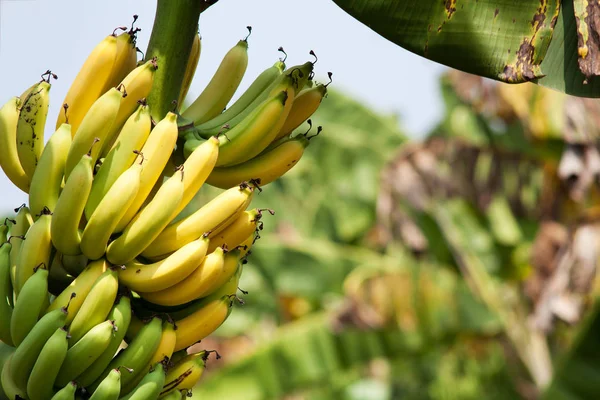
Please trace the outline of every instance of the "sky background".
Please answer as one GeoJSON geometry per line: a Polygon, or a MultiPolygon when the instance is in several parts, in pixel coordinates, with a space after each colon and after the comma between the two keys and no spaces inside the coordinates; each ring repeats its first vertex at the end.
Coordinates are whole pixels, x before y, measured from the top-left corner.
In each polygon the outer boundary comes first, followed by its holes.
{"type": "MultiPolygon", "coordinates": [[[[312,59],[308,53],[312,48],[320,59],[315,68],[316,80],[325,81],[328,70],[333,72],[333,87],[350,95],[379,111],[398,115],[407,134],[415,138],[423,136],[441,117],[441,102],[437,80],[445,67],[408,52],[383,38],[345,13],[330,0],[305,0],[301,2],[289,0],[222,0],[203,13],[200,20],[200,32],[203,40],[200,60],[188,97],[197,96],[209,81],[225,53],[247,34],[246,25],[254,27],[249,42],[249,64],[235,100],[259,73],[273,64],[280,55],[276,49],[282,45],[288,54],[287,65],[299,64],[312,59]]],[[[52,83],[51,102],[45,135],[46,141],[52,134],[59,108],[72,81],[93,47],[118,26],[130,25],[133,13],[140,15],[136,25],[143,30],[138,35],[138,47],[145,50],[149,39],[156,5],[152,0],[114,0],[92,1],[70,0],[0,0],[0,103],[4,103],[40,79],[40,74],[50,68],[60,78],[52,83]]],[[[0,173],[0,215],[27,201],[26,195],[12,185],[4,175],[0,173]]]]}

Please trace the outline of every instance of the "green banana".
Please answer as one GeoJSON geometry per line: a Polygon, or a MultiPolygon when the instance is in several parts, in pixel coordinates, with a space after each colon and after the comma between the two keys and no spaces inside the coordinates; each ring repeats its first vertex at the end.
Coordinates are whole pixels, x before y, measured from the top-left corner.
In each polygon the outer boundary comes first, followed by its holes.
{"type": "Polygon", "coordinates": [[[9,345],[14,346],[11,335],[11,321],[13,312],[13,308],[11,305],[11,301],[13,297],[13,291],[10,276],[10,253],[12,245],[9,238],[9,241],[0,245],[0,341],[9,345]]]}
{"type": "Polygon", "coordinates": [[[69,383],[55,394],[51,399],[52,400],[75,400],[75,394],[78,387],[78,384],[75,382],[69,382],[69,383]]]}
{"type": "Polygon", "coordinates": [[[12,183],[24,192],[28,194],[30,182],[29,178],[23,169],[19,160],[17,149],[17,140],[16,140],[19,111],[22,101],[17,97],[13,97],[0,108],[0,167],[12,183]]]}
{"type": "Polygon", "coordinates": [[[29,203],[31,212],[34,216],[41,214],[44,207],[48,207],[52,211],[54,210],[60,194],[68,150],[71,144],[71,126],[68,124],[62,124],[56,132],[51,136],[42,153],[38,165],[32,177],[29,193],[29,203]]]}
{"type": "Polygon", "coordinates": [[[61,387],[65,385],[70,381],[76,380],[76,378],[99,358],[109,345],[115,328],[114,322],[109,319],[95,326],[90,330],[67,351],[66,356],[56,378],[55,385],[61,387]]]}
{"type": "Polygon", "coordinates": [[[131,319],[131,301],[129,297],[125,296],[121,296],[117,302],[113,307],[107,318],[115,323],[115,331],[108,346],[105,350],[82,374],[78,376],[77,381],[84,387],[91,385],[105,370],[118,350],[124,338],[129,326],[131,319]]]}
{"type": "Polygon", "coordinates": [[[27,387],[27,394],[31,400],[46,400],[52,397],[54,381],[67,355],[68,345],[67,337],[68,333],[66,328],[62,327],[57,329],[44,345],[35,363],[28,380],[27,387]]]}
{"type": "Polygon", "coordinates": [[[153,367],[149,372],[145,374],[143,378],[135,388],[127,395],[121,398],[121,400],[146,400],[158,398],[165,382],[165,377],[166,377],[164,365],[160,362],[153,366],[153,367]]]}
{"type": "Polygon", "coordinates": [[[118,287],[118,275],[116,270],[108,269],[100,275],[85,298],[79,310],[70,325],[70,334],[69,345],[72,346],[84,336],[89,331],[95,326],[103,322],[106,318],[111,310],[116,299],[118,287]]]}
{"type": "MultiPolygon", "coordinates": [[[[33,218],[28,207],[24,205],[14,210],[18,213],[15,218],[15,222],[12,226],[10,230],[13,237],[22,239],[33,223],[33,218]]],[[[12,248],[10,252],[10,270],[12,285],[13,289],[16,285],[16,276],[18,257],[24,240],[19,240],[12,243],[12,248]]]]}
{"type": "Polygon", "coordinates": [[[187,397],[186,396],[183,391],[177,390],[172,390],[165,395],[159,398],[162,400],[183,400],[187,397]]]}
{"type": "Polygon", "coordinates": [[[4,393],[8,399],[27,399],[26,390],[20,388],[15,382],[14,377],[14,369],[11,364],[12,364],[12,358],[15,353],[6,360],[2,369],[2,374],[0,378],[1,387],[4,393]]]}
{"type": "Polygon", "coordinates": [[[93,393],[89,400],[118,400],[120,393],[122,376],[118,368],[116,368],[111,370],[108,374],[97,387],[93,392],[93,393]]]}
{"type": "Polygon", "coordinates": [[[58,200],[53,214],[51,230],[52,232],[52,243],[59,251],[65,255],[77,255],[81,254],[80,248],[81,236],[79,225],[83,214],[84,208],[89,196],[93,180],[93,160],[89,153],[82,156],[69,177],[65,182],[65,185],[58,200]]]}
{"type": "Polygon", "coordinates": [[[61,254],[61,260],[64,267],[66,271],[70,274],[74,276],[79,276],[85,269],[88,265],[90,260],[83,254],[73,255],[69,255],[61,254]]]}
{"type": "Polygon", "coordinates": [[[48,300],[48,271],[46,266],[42,264],[36,271],[25,283],[17,300],[12,314],[10,326],[12,340],[15,345],[19,346],[35,325],[48,300]]]}
{"type": "MultiPolygon", "coordinates": [[[[1,245],[7,242],[8,237],[7,236],[8,230],[9,228],[7,223],[8,219],[7,217],[2,225],[1,223],[0,226],[0,245],[1,245]]],[[[14,222],[16,221],[12,220],[13,223],[16,223],[14,222]]]]}

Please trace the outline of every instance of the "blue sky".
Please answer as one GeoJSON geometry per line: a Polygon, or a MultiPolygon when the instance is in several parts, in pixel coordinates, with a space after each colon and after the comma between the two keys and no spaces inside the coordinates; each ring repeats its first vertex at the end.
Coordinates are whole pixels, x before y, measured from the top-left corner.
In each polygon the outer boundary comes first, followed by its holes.
{"type": "MultiPolygon", "coordinates": [[[[312,59],[307,53],[312,49],[320,57],[316,69],[317,80],[325,80],[327,71],[335,73],[333,87],[342,90],[381,112],[398,114],[409,136],[420,137],[435,124],[442,112],[437,79],[445,68],[415,55],[389,42],[346,14],[330,0],[305,0],[301,2],[289,0],[221,0],[200,17],[200,32],[203,39],[200,63],[190,90],[190,97],[199,94],[215,71],[223,56],[237,41],[246,35],[246,25],[254,28],[249,43],[249,63],[246,75],[236,96],[263,70],[274,63],[279,56],[277,48],[282,45],[289,55],[288,66],[312,59]]],[[[59,108],[72,80],[92,48],[117,26],[129,25],[133,14],[139,14],[137,26],[142,29],[138,38],[138,46],[145,50],[150,34],[155,8],[155,0],[114,0],[92,1],[70,0],[0,0],[0,102],[4,103],[12,96],[19,94],[37,80],[42,72],[50,69],[59,76],[51,91],[51,103],[45,140],[51,135],[59,108]]],[[[26,201],[26,195],[13,187],[4,175],[0,173],[0,214],[26,201]]]]}

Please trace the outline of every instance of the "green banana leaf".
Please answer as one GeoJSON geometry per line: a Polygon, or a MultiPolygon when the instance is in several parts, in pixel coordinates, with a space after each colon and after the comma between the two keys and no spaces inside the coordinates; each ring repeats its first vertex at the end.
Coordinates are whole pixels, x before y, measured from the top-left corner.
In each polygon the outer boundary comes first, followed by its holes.
{"type": "Polygon", "coordinates": [[[388,0],[333,0],[339,7],[387,39],[412,52],[439,63],[467,72],[510,83],[532,81],[574,95],[585,97],[600,97],[600,80],[597,76],[593,59],[598,57],[597,48],[593,40],[595,27],[587,18],[586,7],[596,7],[583,0],[567,0],[563,1],[557,0],[408,0],[404,1],[388,0]],[[590,53],[586,58],[579,58],[577,14],[583,42],[590,53]],[[585,69],[586,75],[581,72],[580,65],[585,69]]]}

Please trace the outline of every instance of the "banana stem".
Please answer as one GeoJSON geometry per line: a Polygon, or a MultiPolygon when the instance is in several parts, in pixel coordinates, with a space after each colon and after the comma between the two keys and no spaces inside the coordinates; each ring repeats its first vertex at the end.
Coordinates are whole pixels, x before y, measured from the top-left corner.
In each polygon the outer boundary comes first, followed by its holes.
{"type": "Polygon", "coordinates": [[[153,27],[146,55],[146,59],[157,57],[159,67],[156,71],[152,90],[148,98],[152,117],[157,121],[161,120],[173,107],[173,101],[178,99],[183,80],[186,67],[194,38],[197,33],[199,15],[218,0],[157,0],[157,8],[153,27]]]}

